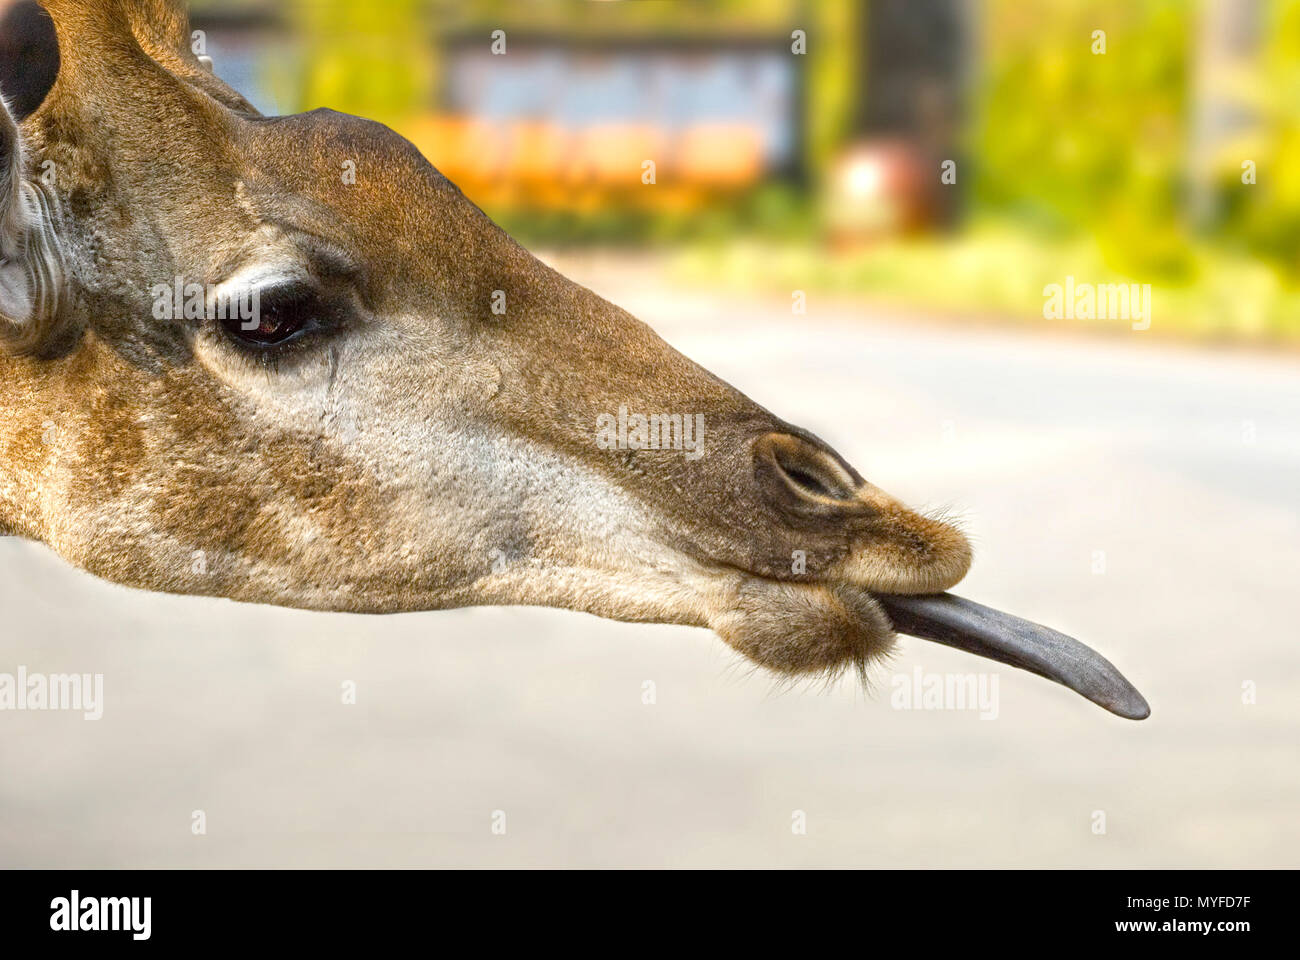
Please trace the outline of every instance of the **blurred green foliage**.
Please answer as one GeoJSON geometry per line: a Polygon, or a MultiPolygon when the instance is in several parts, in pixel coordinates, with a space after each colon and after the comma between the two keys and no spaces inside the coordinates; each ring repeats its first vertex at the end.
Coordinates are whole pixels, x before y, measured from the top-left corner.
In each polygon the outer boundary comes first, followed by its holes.
{"type": "Polygon", "coordinates": [[[358,3],[353,0],[290,0],[287,10],[295,36],[302,42],[299,106],[303,110],[324,106],[393,124],[425,108],[430,101],[435,71],[437,49],[427,21],[425,0],[385,0],[381,3],[358,3]]]}
{"type": "Polygon", "coordinates": [[[509,233],[529,245],[555,248],[596,244],[609,247],[627,247],[696,244],[711,247],[729,244],[740,236],[771,243],[816,244],[820,231],[816,212],[801,189],[791,183],[769,182],[745,193],[699,209],[664,211],[610,205],[594,211],[503,209],[491,211],[494,219],[509,233]]]}
{"type": "Polygon", "coordinates": [[[989,0],[981,21],[981,49],[986,68],[972,128],[972,153],[976,160],[975,204],[979,213],[1004,215],[1028,229],[1054,236],[1081,234],[1093,237],[1111,269],[1157,282],[1191,282],[1202,261],[1197,244],[1219,245],[1266,260],[1290,283],[1300,278],[1300,1],[1272,0],[1237,5],[1242,14],[1256,7],[1262,15],[1256,55],[1228,72],[1226,89],[1197,89],[1201,5],[1169,0],[1093,0],[1087,3],[1026,3],[1021,0],[989,0]],[[1231,104],[1249,118],[1240,134],[1204,146],[1195,143],[1197,98],[1211,95],[1231,104]],[[1201,162],[1211,167],[1210,216],[1195,216],[1192,192],[1201,162]],[[1093,52],[1092,31],[1105,27],[1106,53],[1093,52]],[[1243,164],[1255,165],[1257,183],[1242,183],[1243,164]]]}
{"type": "Polygon", "coordinates": [[[860,19],[865,12],[861,4],[846,2],[827,2],[823,0],[805,9],[809,44],[817,53],[806,58],[807,82],[805,119],[804,123],[807,146],[807,163],[813,184],[818,183],[848,134],[849,118],[855,98],[861,92],[854,89],[857,63],[860,19]]]}
{"type": "MultiPolygon", "coordinates": [[[[1233,57],[1207,70],[1207,5],[1167,0],[988,0],[975,9],[974,70],[966,134],[968,217],[955,234],[884,241],[832,252],[792,236],[697,246],[676,261],[679,278],[746,289],[803,287],[947,313],[994,315],[1042,323],[1043,287],[1071,276],[1092,283],[1151,283],[1156,332],[1215,338],[1300,339],[1300,0],[1237,0],[1228,8],[1234,16],[1259,19],[1233,57]],[[1226,110],[1234,119],[1204,136],[1200,124],[1226,110]]],[[[1097,319],[1095,326],[1119,331],[1122,325],[1097,319]]]]}
{"type": "Polygon", "coordinates": [[[1238,248],[1275,265],[1292,283],[1300,279],[1300,1],[1276,0],[1268,4],[1263,29],[1266,40],[1256,74],[1234,77],[1236,94],[1260,117],[1260,124],[1224,145],[1217,158],[1217,183],[1223,203],[1215,228],[1238,248]],[[1240,187],[1240,164],[1246,158],[1257,163],[1258,183],[1248,190],[1240,187]]]}
{"type": "Polygon", "coordinates": [[[1185,277],[1190,263],[1184,199],[1184,176],[1188,144],[1187,120],[1189,55],[1195,6],[1178,0],[1094,0],[1088,3],[989,0],[981,9],[979,44],[986,76],[979,90],[969,153],[976,159],[974,200],[978,210],[1005,214],[1034,230],[1058,236],[1081,231],[1096,238],[1109,262],[1121,272],[1171,279],[1185,277]]]}

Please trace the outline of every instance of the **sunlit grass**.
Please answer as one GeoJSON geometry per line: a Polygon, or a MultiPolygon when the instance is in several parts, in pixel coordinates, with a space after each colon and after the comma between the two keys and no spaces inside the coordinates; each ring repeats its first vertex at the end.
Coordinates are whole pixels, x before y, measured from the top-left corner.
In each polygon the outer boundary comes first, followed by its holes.
{"type": "Polygon", "coordinates": [[[1044,287],[1073,277],[1077,284],[1152,284],[1152,335],[1173,335],[1218,340],[1300,342],[1300,291],[1286,287],[1271,267],[1247,257],[1205,247],[1193,247],[1189,255],[1191,267],[1187,283],[1152,282],[1151,278],[1123,274],[1110,267],[1097,244],[1089,240],[1051,240],[989,225],[956,237],[885,241],[846,252],[803,241],[751,240],[725,244],[695,243],[682,247],[671,260],[673,277],[679,282],[755,292],[805,290],[811,295],[858,297],[897,307],[943,313],[958,319],[975,319],[1044,326],[1065,325],[1119,331],[1132,329],[1127,321],[1115,319],[1044,320],[1044,287]]]}

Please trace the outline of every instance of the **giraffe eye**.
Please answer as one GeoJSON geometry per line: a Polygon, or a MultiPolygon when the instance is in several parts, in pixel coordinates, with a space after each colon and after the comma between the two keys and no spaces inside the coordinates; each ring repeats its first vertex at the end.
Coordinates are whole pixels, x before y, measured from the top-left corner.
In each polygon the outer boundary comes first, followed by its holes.
{"type": "Polygon", "coordinates": [[[230,338],[242,344],[256,348],[275,347],[312,331],[332,326],[340,319],[339,307],[322,296],[314,289],[302,287],[281,287],[260,291],[254,298],[241,304],[241,308],[220,321],[223,329],[230,338]]]}

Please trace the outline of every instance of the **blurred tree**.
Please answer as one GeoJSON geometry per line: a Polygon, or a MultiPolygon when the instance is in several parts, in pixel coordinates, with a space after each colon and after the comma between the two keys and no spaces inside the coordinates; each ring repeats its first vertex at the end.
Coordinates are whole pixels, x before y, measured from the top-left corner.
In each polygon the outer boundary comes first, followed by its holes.
{"type": "Polygon", "coordinates": [[[851,131],[855,101],[863,93],[857,86],[858,65],[861,59],[864,5],[846,0],[815,0],[801,4],[793,28],[806,30],[808,42],[805,107],[806,164],[814,179],[828,171],[832,159],[851,131]]]}
{"type": "Polygon", "coordinates": [[[1216,181],[1220,159],[1218,154],[1225,141],[1235,139],[1240,130],[1252,128],[1258,120],[1250,104],[1240,94],[1236,80],[1259,56],[1262,0],[1216,0],[1200,4],[1194,68],[1192,138],[1189,165],[1191,214],[1198,227],[1211,227],[1217,217],[1219,196],[1216,181]]]}
{"type": "Polygon", "coordinates": [[[1015,216],[1025,223],[1061,234],[1085,231],[1095,237],[1111,266],[1124,273],[1156,280],[1184,277],[1191,265],[1184,200],[1187,145],[1187,76],[1193,6],[1173,0],[1094,0],[1087,2],[988,0],[982,22],[983,75],[970,152],[978,159],[976,190],[983,207],[1015,216]]]}
{"type": "Polygon", "coordinates": [[[1216,230],[1251,254],[1277,266],[1292,283],[1300,282],[1300,0],[1273,0],[1265,5],[1260,32],[1261,48],[1258,56],[1224,81],[1234,102],[1249,110],[1254,122],[1219,144],[1211,160],[1218,192],[1216,230]],[[1243,182],[1245,163],[1253,167],[1253,182],[1243,182]]]}
{"type": "Polygon", "coordinates": [[[382,3],[360,3],[353,0],[291,0],[288,11],[291,24],[303,43],[301,110],[324,106],[390,123],[398,123],[428,106],[432,100],[438,48],[433,39],[423,0],[386,0],[382,3]]]}

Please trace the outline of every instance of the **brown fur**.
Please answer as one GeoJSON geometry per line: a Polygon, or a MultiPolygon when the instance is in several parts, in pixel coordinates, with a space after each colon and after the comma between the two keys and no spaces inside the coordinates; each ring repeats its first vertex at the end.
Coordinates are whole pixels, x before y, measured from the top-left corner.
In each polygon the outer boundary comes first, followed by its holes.
{"type": "Polygon", "coordinates": [[[965,574],[970,547],[951,526],[920,516],[871,485],[814,437],[785,423],[668,346],[641,322],[538,262],[497,228],[407,142],[378,124],[326,111],[264,119],[192,57],[183,10],[163,0],[48,0],[65,56],[54,88],[22,128],[29,182],[37,182],[40,160],[54,160],[58,185],[44,190],[62,269],[57,313],[14,326],[10,356],[0,361],[0,522],[98,575],[132,586],[322,609],[380,612],[483,603],[546,603],[618,618],[708,625],[754,661],[789,675],[864,666],[888,648],[891,627],[870,593],[943,590],[965,574]],[[155,321],[147,291],[177,276],[212,285],[263,261],[297,271],[347,298],[353,319],[328,339],[268,365],[250,357],[203,321],[155,321]],[[600,449],[594,440],[596,418],[622,406],[638,411],[701,414],[708,428],[699,460],[668,451],[600,449]],[[356,165],[355,186],[339,177],[345,161],[356,165]],[[506,296],[503,316],[490,310],[495,290],[506,296]],[[806,572],[791,565],[794,550],[807,555],[806,572]]]}

